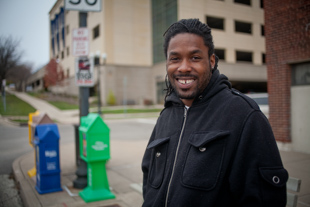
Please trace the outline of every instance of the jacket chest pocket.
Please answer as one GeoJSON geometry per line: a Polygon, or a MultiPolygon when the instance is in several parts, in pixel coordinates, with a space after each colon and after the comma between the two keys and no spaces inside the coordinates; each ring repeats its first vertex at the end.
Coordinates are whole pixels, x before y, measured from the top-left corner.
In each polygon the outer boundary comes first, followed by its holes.
{"type": "Polygon", "coordinates": [[[182,184],[187,187],[204,190],[210,190],[215,187],[217,182],[220,175],[222,165],[224,156],[227,137],[230,133],[229,131],[212,131],[208,132],[203,132],[193,133],[190,137],[188,141],[190,146],[187,152],[185,163],[183,167],[182,178],[182,184]]]}
{"type": "Polygon", "coordinates": [[[152,151],[150,167],[150,172],[148,180],[149,180],[150,184],[153,188],[159,188],[161,184],[163,179],[166,166],[168,146],[170,138],[171,137],[165,137],[167,138],[163,138],[157,139],[153,141],[148,145],[147,149],[151,149],[152,151]]]}

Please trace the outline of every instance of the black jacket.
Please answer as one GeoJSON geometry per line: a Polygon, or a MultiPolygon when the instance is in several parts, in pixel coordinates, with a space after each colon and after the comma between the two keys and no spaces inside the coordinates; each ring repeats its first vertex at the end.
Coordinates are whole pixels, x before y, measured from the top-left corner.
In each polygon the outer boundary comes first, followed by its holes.
{"type": "Polygon", "coordinates": [[[157,121],[142,161],[143,179],[143,192],[144,202],[143,206],[147,207],[151,206],[156,207],[166,206],[175,207],[197,207],[201,206],[212,207],[227,207],[232,206],[241,207],[245,206],[254,207],[286,207],[286,182],[288,178],[288,173],[283,167],[275,139],[268,121],[254,101],[246,96],[231,88],[230,84],[224,75],[220,75],[219,71],[215,68],[210,82],[202,94],[195,99],[188,111],[178,97],[173,93],[166,99],[165,107],[157,121]]]}

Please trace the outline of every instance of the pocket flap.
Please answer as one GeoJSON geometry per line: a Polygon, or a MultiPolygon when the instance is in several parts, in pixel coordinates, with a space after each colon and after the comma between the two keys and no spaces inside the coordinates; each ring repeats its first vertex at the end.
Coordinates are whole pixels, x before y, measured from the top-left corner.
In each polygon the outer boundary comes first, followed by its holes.
{"type": "Polygon", "coordinates": [[[264,180],[273,185],[274,186],[281,187],[285,185],[288,179],[288,172],[282,167],[262,167],[260,168],[259,169],[260,173],[264,180]]]}
{"type": "Polygon", "coordinates": [[[170,137],[165,137],[167,138],[162,138],[153,140],[147,147],[147,149],[150,149],[165,143],[166,141],[167,143],[170,139],[170,137]]]}
{"type": "Polygon", "coordinates": [[[196,147],[201,147],[214,140],[220,138],[224,137],[230,134],[230,132],[228,131],[223,131],[219,130],[219,131],[200,132],[193,133],[190,137],[188,142],[192,145],[196,147]]]}

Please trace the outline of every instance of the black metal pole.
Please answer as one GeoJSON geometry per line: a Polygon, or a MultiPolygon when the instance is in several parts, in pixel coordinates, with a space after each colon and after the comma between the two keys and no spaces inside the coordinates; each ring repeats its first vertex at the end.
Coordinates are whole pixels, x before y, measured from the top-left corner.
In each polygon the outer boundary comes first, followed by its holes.
{"type": "MultiPolygon", "coordinates": [[[[82,189],[86,187],[87,185],[87,163],[83,160],[81,159],[79,155],[78,156],[77,160],[78,159],[77,163],[79,163],[77,171],[76,170],[77,179],[73,181],[73,184],[74,188],[82,189]]],[[[80,118],[83,116],[87,116],[89,112],[89,88],[87,87],[79,87],[79,102],[80,118]]],[[[87,13],[85,12],[79,12],[79,26],[82,27],[87,27],[87,13]]],[[[79,149],[79,134],[80,133],[76,134],[78,142],[76,142],[76,149],[79,149]]]]}
{"type": "Polygon", "coordinates": [[[98,96],[98,114],[101,115],[101,103],[100,88],[100,64],[96,67],[98,67],[98,81],[97,85],[98,83],[98,88],[97,92],[98,96]]]}

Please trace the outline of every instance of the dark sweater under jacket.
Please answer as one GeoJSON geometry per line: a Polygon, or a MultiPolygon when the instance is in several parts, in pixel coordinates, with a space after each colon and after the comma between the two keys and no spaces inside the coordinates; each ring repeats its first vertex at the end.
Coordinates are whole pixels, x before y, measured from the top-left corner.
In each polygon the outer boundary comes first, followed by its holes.
{"type": "Polygon", "coordinates": [[[164,206],[175,207],[228,207],[232,206],[241,207],[286,207],[286,182],[289,176],[283,166],[273,133],[267,119],[253,100],[231,88],[229,81],[215,69],[209,84],[202,94],[195,99],[191,107],[187,110],[179,98],[173,93],[166,99],[165,107],[158,119],[153,131],[142,161],[144,207],[160,207],[164,206]]]}

